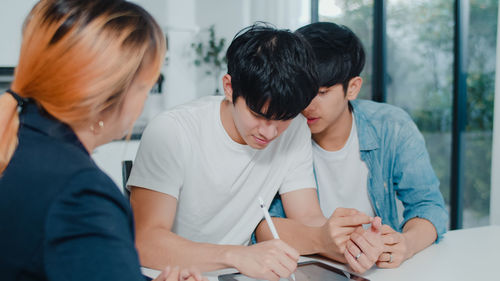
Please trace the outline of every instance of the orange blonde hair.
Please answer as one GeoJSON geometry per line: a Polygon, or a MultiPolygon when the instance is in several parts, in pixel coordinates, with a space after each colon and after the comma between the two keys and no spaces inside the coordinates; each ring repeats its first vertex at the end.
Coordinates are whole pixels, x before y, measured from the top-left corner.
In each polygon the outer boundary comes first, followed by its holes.
{"type": "MultiPolygon", "coordinates": [[[[73,127],[95,122],[103,112],[111,110],[120,110],[125,96],[124,94],[139,71],[148,71],[152,84],[157,78],[166,52],[165,39],[160,27],[144,9],[130,2],[119,0],[42,0],[35,5],[25,21],[19,62],[16,68],[11,89],[22,97],[32,99],[55,118],[73,127]]],[[[4,171],[13,155],[18,140],[19,118],[16,102],[10,94],[3,94],[0,98],[0,174],[4,171]]]]}

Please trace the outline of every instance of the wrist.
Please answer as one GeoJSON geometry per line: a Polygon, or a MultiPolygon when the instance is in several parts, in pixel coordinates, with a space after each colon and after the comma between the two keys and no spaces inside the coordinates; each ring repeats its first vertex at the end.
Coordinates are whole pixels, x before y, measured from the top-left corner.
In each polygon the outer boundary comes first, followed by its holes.
{"type": "Polygon", "coordinates": [[[319,229],[319,235],[320,239],[318,245],[318,249],[317,253],[332,260],[342,263],[346,263],[347,261],[344,256],[344,251],[335,246],[335,244],[332,240],[331,234],[328,223],[327,223],[319,229]]]}
{"type": "Polygon", "coordinates": [[[238,252],[242,250],[242,248],[245,248],[245,246],[233,245],[224,246],[221,252],[221,262],[224,268],[237,268],[238,260],[239,256],[238,252]]]}
{"type": "Polygon", "coordinates": [[[316,229],[316,236],[317,238],[316,243],[314,243],[316,251],[319,253],[326,253],[330,251],[328,250],[331,250],[329,246],[331,244],[330,240],[331,240],[329,236],[328,223],[325,223],[324,225],[316,229]]]}
{"type": "Polygon", "coordinates": [[[404,243],[406,251],[404,260],[406,260],[412,257],[416,252],[412,244],[408,243],[411,240],[408,233],[404,232],[402,234],[403,239],[402,243],[404,243]]]}

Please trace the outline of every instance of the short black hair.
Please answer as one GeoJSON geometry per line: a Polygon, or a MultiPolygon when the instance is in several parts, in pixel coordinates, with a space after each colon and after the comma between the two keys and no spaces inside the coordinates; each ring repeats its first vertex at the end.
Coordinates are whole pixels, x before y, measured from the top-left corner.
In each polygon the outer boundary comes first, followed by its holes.
{"type": "Polygon", "coordinates": [[[363,69],[365,62],[365,52],[362,44],[360,40],[348,27],[329,22],[317,22],[299,28],[296,32],[302,35],[312,48],[316,61],[320,87],[330,87],[341,82],[345,93],[346,93],[349,82],[352,78],[359,76],[363,69]]]}
{"type": "Polygon", "coordinates": [[[263,23],[258,23],[244,29],[239,32],[232,41],[226,53],[228,64],[228,73],[231,77],[231,81],[233,92],[233,104],[240,97],[244,98],[246,104],[251,110],[267,119],[278,120],[288,120],[295,117],[308,106],[317,93],[319,88],[316,70],[314,64],[314,57],[310,48],[302,37],[287,30],[280,30],[263,23]]]}

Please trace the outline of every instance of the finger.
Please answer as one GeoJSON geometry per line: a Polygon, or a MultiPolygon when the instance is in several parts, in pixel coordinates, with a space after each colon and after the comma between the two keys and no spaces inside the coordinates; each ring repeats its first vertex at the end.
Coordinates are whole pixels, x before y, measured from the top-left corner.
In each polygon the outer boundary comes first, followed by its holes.
{"type": "Polygon", "coordinates": [[[373,260],[369,259],[367,255],[363,252],[359,257],[357,260],[358,264],[359,264],[363,271],[361,272],[363,272],[369,269],[375,264],[376,260],[373,260]]]}
{"type": "Polygon", "coordinates": [[[181,280],[192,280],[201,281],[202,279],[202,277],[200,273],[196,270],[192,268],[188,269],[184,269],[180,271],[179,278],[181,280]]]}
{"type": "Polygon", "coordinates": [[[356,227],[355,231],[353,231],[361,235],[365,232],[365,229],[361,226],[357,226],[359,227],[356,227]]]}
{"type": "Polygon", "coordinates": [[[279,257],[279,261],[282,266],[287,269],[287,271],[291,273],[295,271],[297,267],[297,260],[292,259],[292,258],[287,255],[282,255],[280,256],[279,257]]]}
{"type": "Polygon", "coordinates": [[[360,212],[356,209],[352,208],[344,208],[338,207],[340,208],[335,209],[334,213],[333,211],[332,217],[339,217],[355,215],[359,213],[360,212]]]}
{"type": "Polygon", "coordinates": [[[295,270],[297,266],[297,262],[300,256],[298,252],[287,244],[281,240],[276,240],[275,242],[277,247],[279,251],[274,260],[272,264],[272,270],[281,277],[285,277],[290,275],[295,270]]]}
{"type": "Polygon", "coordinates": [[[255,279],[262,280],[279,281],[280,277],[277,273],[274,272],[273,268],[275,267],[274,262],[269,261],[265,263],[265,267],[259,274],[258,272],[258,276],[251,276],[254,277],[255,279]]]}
{"type": "Polygon", "coordinates": [[[392,253],[393,257],[393,261],[394,259],[395,253],[399,253],[400,251],[398,243],[393,245],[384,245],[384,247],[383,252],[388,253],[392,253]]]}
{"type": "Polygon", "coordinates": [[[191,275],[188,269],[183,269],[182,271],[181,269],[179,276],[179,280],[184,280],[188,279],[191,275]]]}
{"type": "Polygon", "coordinates": [[[285,267],[279,262],[275,262],[277,263],[272,264],[271,271],[278,276],[278,280],[280,278],[286,278],[291,275],[292,271],[289,270],[285,267]]]}
{"type": "MultiPolygon", "coordinates": [[[[298,252],[280,239],[275,239],[270,241],[265,242],[270,246],[270,255],[265,262],[267,270],[262,273],[267,280],[277,280],[281,277],[286,277],[290,275],[296,269],[298,260],[300,256],[298,252]]],[[[262,279],[261,275],[258,279],[262,279]]]]}
{"type": "Polygon", "coordinates": [[[344,256],[347,261],[347,262],[353,271],[359,273],[363,273],[364,271],[364,270],[355,258],[349,251],[345,251],[344,254],[344,256]]]}
{"type": "Polygon", "coordinates": [[[189,270],[189,274],[194,277],[196,281],[202,281],[203,279],[203,277],[200,271],[193,267],[190,267],[189,270]]]}
{"type": "Polygon", "coordinates": [[[278,239],[275,239],[276,246],[284,252],[289,257],[297,262],[300,257],[300,255],[298,251],[283,241],[278,239]]]}
{"type": "MultiPolygon", "coordinates": [[[[370,262],[372,264],[376,261],[380,253],[379,253],[377,249],[370,244],[366,239],[364,235],[360,235],[357,233],[353,233],[351,236],[351,241],[355,243],[358,247],[364,254],[370,262]]],[[[367,264],[362,264],[365,265],[367,264]]]]}
{"type": "Polygon", "coordinates": [[[362,250],[352,241],[350,240],[346,242],[346,251],[347,251],[354,257],[359,257],[362,252],[362,250]]]}
{"type": "Polygon", "coordinates": [[[377,261],[377,266],[381,267],[382,268],[394,268],[399,267],[399,266],[403,261],[403,256],[398,252],[385,252],[383,256],[381,257],[382,261],[377,261]]]}
{"type": "Polygon", "coordinates": [[[381,233],[382,229],[381,217],[375,217],[372,222],[371,225],[371,230],[375,233],[381,233]]]}
{"type": "Polygon", "coordinates": [[[168,275],[169,275],[170,271],[170,266],[167,266],[161,273],[160,275],[156,277],[153,281],[161,281],[165,280],[168,275]]]}
{"type": "Polygon", "coordinates": [[[265,280],[274,281],[279,281],[281,279],[280,276],[273,271],[271,269],[270,273],[266,274],[264,277],[265,280]]]}
{"type": "Polygon", "coordinates": [[[393,245],[401,242],[401,238],[400,233],[396,232],[388,234],[386,234],[382,235],[382,240],[384,244],[389,245],[393,245]]]}
{"type": "Polygon", "coordinates": [[[371,218],[367,215],[362,213],[359,213],[355,215],[341,217],[337,218],[337,224],[340,226],[359,226],[365,224],[367,224],[371,222],[371,218]]]}
{"type": "Polygon", "coordinates": [[[398,264],[397,264],[393,262],[389,263],[390,262],[377,262],[376,265],[380,268],[394,268],[398,267],[398,264]]]}
{"type": "Polygon", "coordinates": [[[388,225],[382,225],[381,233],[384,234],[388,234],[396,232],[394,229],[393,229],[388,225]]]}
{"type": "Polygon", "coordinates": [[[172,268],[170,272],[165,280],[168,281],[178,281],[179,279],[179,267],[177,266],[173,268],[172,268]]]}
{"type": "Polygon", "coordinates": [[[345,237],[349,238],[349,237],[352,233],[356,231],[357,228],[355,227],[345,226],[341,226],[336,223],[330,225],[330,235],[332,235],[334,237],[345,237]]]}
{"type": "Polygon", "coordinates": [[[382,236],[380,234],[369,231],[365,231],[362,235],[368,243],[369,243],[370,247],[374,249],[374,258],[377,258],[382,252],[384,248],[384,244],[382,240],[382,236]]]}
{"type": "Polygon", "coordinates": [[[379,262],[387,262],[391,261],[391,254],[387,252],[384,252],[379,256],[378,261],[379,262]]]}
{"type": "Polygon", "coordinates": [[[336,244],[338,248],[340,253],[343,253],[345,250],[347,241],[351,240],[350,239],[350,236],[345,235],[347,236],[337,237],[336,240],[336,244]]]}

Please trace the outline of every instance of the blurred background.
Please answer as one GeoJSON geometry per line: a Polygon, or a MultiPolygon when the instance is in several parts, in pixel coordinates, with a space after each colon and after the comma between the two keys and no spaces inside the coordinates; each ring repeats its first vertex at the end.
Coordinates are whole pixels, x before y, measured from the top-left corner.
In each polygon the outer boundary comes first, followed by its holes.
{"type": "MultiPolygon", "coordinates": [[[[279,28],[294,29],[314,21],[331,21],[348,26],[360,37],[367,53],[367,63],[362,74],[364,82],[361,98],[390,103],[403,108],[412,116],[425,138],[433,166],[441,182],[441,189],[451,214],[451,229],[472,227],[500,223],[500,111],[500,100],[496,109],[498,122],[494,123],[495,81],[497,60],[498,9],[498,0],[220,0],[135,0],[150,12],[162,26],[168,42],[168,51],[161,77],[148,98],[145,108],[134,129],[134,140],[127,142],[120,141],[98,148],[93,158],[122,186],[120,161],[134,158],[141,132],[150,120],[161,111],[202,96],[220,94],[220,80],[226,69],[224,53],[231,40],[239,30],[257,21],[269,22],[279,28]]],[[[22,21],[36,1],[32,0],[14,1],[2,1],[0,9],[0,34],[2,38],[0,49],[0,91],[7,88],[19,55],[22,21]]]]}

